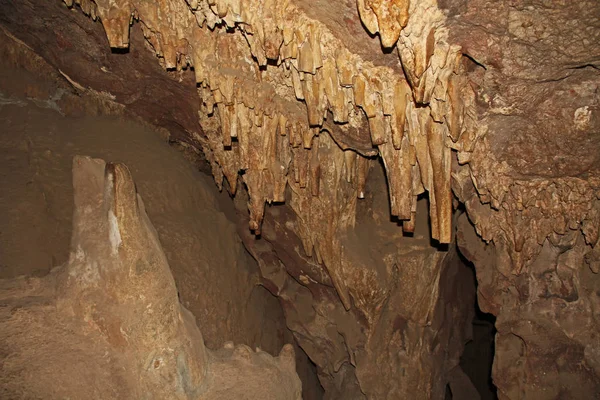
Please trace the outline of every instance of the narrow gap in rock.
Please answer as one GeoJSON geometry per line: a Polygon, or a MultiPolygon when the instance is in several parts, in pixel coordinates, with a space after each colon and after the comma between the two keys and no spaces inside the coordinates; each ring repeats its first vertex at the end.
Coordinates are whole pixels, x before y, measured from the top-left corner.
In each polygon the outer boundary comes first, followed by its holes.
{"type": "MultiPolygon", "coordinates": [[[[460,367],[469,378],[479,393],[482,400],[494,400],[498,398],[496,388],[492,380],[492,367],[494,356],[494,340],[496,332],[495,323],[497,318],[492,314],[483,312],[480,308],[477,299],[475,295],[474,305],[475,311],[472,323],[472,339],[465,346],[460,362],[460,367]]],[[[477,291],[477,286],[476,271],[474,265],[468,260],[458,251],[458,253],[464,264],[473,271],[473,283],[477,291]]]]}

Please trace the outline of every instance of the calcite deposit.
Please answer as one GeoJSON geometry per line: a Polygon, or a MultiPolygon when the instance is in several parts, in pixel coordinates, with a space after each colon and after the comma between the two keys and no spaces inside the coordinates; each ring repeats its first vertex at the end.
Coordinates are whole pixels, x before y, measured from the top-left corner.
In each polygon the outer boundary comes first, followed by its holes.
{"type": "Polygon", "coordinates": [[[87,157],[77,157],[73,160],[74,210],[71,250],[68,264],[54,270],[46,277],[2,282],[2,321],[4,329],[0,344],[3,354],[10,350],[13,356],[2,363],[1,393],[3,398],[87,398],[110,399],[136,398],[159,399],[250,399],[301,400],[301,384],[295,369],[294,348],[285,344],[278,357],[229,342],[221,351],[207,350],[193,315],[179,303],[177,290],[157,235],[145,212],[144,205],[126,166],[87,157]]]}
{"type": "MultiPolygon", "coordinates": [[[[240,237],[261,268],[262,284],[279,298],[296,340],[316,365],[326,398],[405,398],[442,399],[448,383],[452,394],[474,393],[458,364],[464,343],[469,339],[472,308],[466,259],[475,265],[478,306],[497,317],[496,350],[492,377],[500,399],[594,398],[600,392],[599,275],[600,178],[599,167],[600,5],[597,1],[381,0],[294,1],[254,0],[67,0],[45,8],[75,29],[85,23],[103,25],[108,47],[116,53],[126,52],[142,32],[146,48],[173,79],[160,81],[167,93],[179,87],[175,102],[158,107],[155,124],[172,127],[178,138],[203,153],[218,186],[233,195],[241,215],[240,237]]],[[[86,80],[84,72],[51,55],[69,33],[48,23],[23,22],[8,12],[0,22],[62,70],[69,68],[73,82],[86,80]],[[60,31],[59,40],[40,41],[38,35],[60,31]],[[35,25],[35,35],[22,27],[35,25]]],[[[132,109],[136,106],[119,86],[103,78],[88,86],[115,94],[115,101],[132,109]]],[[[26,7],[10,2],[15,15],[28,13],[26,7]]]]}
{"type": "Polygon", "coordinates": [[[374,65],[368,60],[347,50],[326,24],[308,18],[300,6],[290,2],[194,2],[168,1],[158,5],[145,2],[81,2],[82,10],[103,23],[111,48],[127,48],[130,22],[140,21],[146,39],[164,67],[170,69],[193,67],[201,100],[200,120],[206,138],[200,138],[218,184],[226,177],[231,194],[236,193],[239,171],[249,193],[250,229],[260,235],[265,203],[284,201],[287,184],[291,189],[290,204],[303,219],[297,230],[308,256],[314,252],[326,268],[345,307],[351,308],[350,285],[340,262],[341,245],[336,237],[354,224],[355,199],[363,196],[368,167],[362,156],[379,154],[386,166],[392,215],[402,219],[404,232],[413,232],[417,196],[427,190],[430,201],[431,237],[443,244],[451,241],[452,196],[451,191],[451,149],[458,149],[460,160],[467,160],[477,134],[469,116],[473,95],[461,74],[459,47],[448,45],[443,12],[425,3],[404,4],[399,10],[400,23],[388,23],[386,5],[359,8],[368,28],[379,33],[388,48],[400,37],[398,52],[406,75],[395,73],[394,69],[374,65]],[[324,210],[330,216],[321,219],[324,210]],[[404,26],[402,36],[397,26],[404,26]],[[362,144],[354,150],[353,142],[362,144]]]}

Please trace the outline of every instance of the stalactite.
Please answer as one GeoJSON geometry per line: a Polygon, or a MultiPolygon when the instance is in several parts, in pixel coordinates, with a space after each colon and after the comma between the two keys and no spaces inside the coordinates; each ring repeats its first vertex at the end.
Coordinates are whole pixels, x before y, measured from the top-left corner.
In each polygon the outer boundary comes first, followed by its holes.
{"type": "Polygon", "coordinates": [[[450,167],[451,147],[464,153],[469,151],[476,136],[464,122],[469,103],[464,101],[465,89],[455,60],[459,50],[447,44],[442,15],[433,5],[433,1],[392,3],[372,0],[358,0],[357,5],[364,24],[371,33],[379,33],[383,47],[397,46],[406,76],[393,72],[388,67],[376,66],[347,50],[324,24],[308,18],[291,2],[261,1],[241,2],[236,0],[192,1],[163,0],[157,5],[135,0],[108,3],[98,0],[95,5],[112,47],[127,47],[129,26],[132,16],[141,23],[146,37],[165,68],[174,69],[193,67],[201,100],[200,120],[207,137],[203,140],[217,179],[227,178],[230,191],[235,193],[240,175],[249,192],[250,229],[260,234],[265,202],[285,202],[286,185],[292,185],[292,203],[300,219],[298,231],[309,254],[318,241],[318,254],[328,270],[345,306],[350,307],[349,293],[339,268],[340,244],[331,238],[353,224],[356,200],[365,196],[369,163],[366,158],[346,148],[339,148],[328,136],[332,125],[340,127],[332,135],[338,143],[356,143],[353,132],[368,131],[370,145],[356,151],[379,154],[386,167],[392,215],[402,220],[405,231],[414,230],[417,196],[425,190],[429,192],[433,238],[443,243],[450,242],[452,204],[450,167]],[[344,198],[332,189],[344,186],[344,198]],[[322,225],[324,220],[333,223],[332,230],[322,225]]]}

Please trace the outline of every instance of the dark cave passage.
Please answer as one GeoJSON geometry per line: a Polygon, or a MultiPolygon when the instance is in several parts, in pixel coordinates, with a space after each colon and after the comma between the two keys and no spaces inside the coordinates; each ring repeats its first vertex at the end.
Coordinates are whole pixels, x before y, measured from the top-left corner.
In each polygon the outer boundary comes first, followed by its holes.
{"type": "MultiPolygon", "coordinates": [[[[473,302],[474,310],[474,314],[472,322],[472,333],[471,338],[465,345],[463,353],[460,360],[460,367],[464,373],[469,379],[482,400],[493,400],[498,399],[497,391],[492,379],[492,368],[494,357],[495,347],[494,340],[496,332],[495,323],[497,318],[492,314],[484,312],[480,309],[476,295],[473,302]]],[[[459,250],[458,252],[459,256],[464,265],[472,271],[472,282],[477,292],[477,286],[476,271],[474,265],[468,260],[464,256],[459,250]]],[[[453,396],[450,385],[447,388],[446,399],[462,400],[457,396],[453,396]]]]}
{"type": "Polygon", "coordinates": [[[460,363],[461,368],[470,379],[481,396],[481,400],[493,400],[497,398],[496,388],[492,381],[491,377],[494,354],[494,337],[496,333],[495,324],[496,318],[491,314],[483,313],[475,300],[475,316],[472,323],[473,329],[473,339],[466,344],[460,363]]]}

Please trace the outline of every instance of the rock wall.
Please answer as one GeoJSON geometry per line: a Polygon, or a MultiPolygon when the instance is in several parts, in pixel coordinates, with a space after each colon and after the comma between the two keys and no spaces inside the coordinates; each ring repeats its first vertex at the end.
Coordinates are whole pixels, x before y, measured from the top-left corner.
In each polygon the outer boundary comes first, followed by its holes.
{"type": "MultiPolygon", "coordinates": [[[[286,206],[267,207],[261,239],[254,238],[242,220],[238,231],[250,252],[258,261],[267,288],[280,298],[288,324],[297,341],[319,368],[319,375],[327,399],[400,398],[444,398],[447,383],[453,381],[452,370],[460,370],[458,364],[464,345],[470,337],[470,324],[473,317],[474,287],[470,270],[462,263],[454,249],[444,250],[432,246],[429,239],[426,199],[420,199],[414,237],[403,235],[396,221],[389,221],[389,206],[385,192],[385,175],[382,166],[375,164],[365,188],[365,198],[358,207],[356,227],[339,238],[355,272],[371,290],[369,298],[360,299],[365,310],[355,307],[347,311],[336,294],[334,286],[315,258],[304,255],[301,241],[293,231],[299,217],[286,206]],[[366,271],[374,271],[377,275],[372,279],[366,271]]],[[[244,198],[237,198],[239,208],[244,208],[244,198]]]]}
{"type": "Polygon", "coordinates": [[[600,13],[599,2],[523,2],[445,1],[449,17],[450,40],[458,44],[473,61],[466,75],[476,91],[478,124],[485,133],[475,146],[468,167],[457,172],[453,183],[456,195],[465,203],[470,222],[465,219],[459,224],[459,244],[463,252],[475,264],[479,285],[478,298],[482,310],[497,315],[496,356],[492,373],[501,399],[529,398],[542,399],[595,397],[600,391],[600,376],[596,360],[600,343],[597,332],[600,279],[595,262],[598,245],[600,183],[599,179],[600,121],[598,115],[600,75],[598,71],[600,26],[597,17],[600,13]]]}
{"type": "MultiPolygon", "coordinates": [[[[459,149],[461,160],[467,160],[476,134],[468,112],[472,95],[461,74],[459,48],[448,45],[443,14],[431,4],[402,4],[403,32],[398,50],[406,76],[387,66],[377,65],[348,50],[328,25],[308,17],[299,6],[290,2],[215,3],[170,1],[158,4],[128,2],[114,3],[78,1],[84,12],[104,25],[110,46],[115,49],[129,48],[129,23],[139,21],[147,42],[167,70],[193,67],[201,99],[200,120],[205,136],[197,137],[211,163],[218,185],[226,177],[231,194],[236,193],[239,170],[249,193],[250,228],[259,235],[266,202],[283,201],[287,184],[292,188],[291,206],[303,217],[298,229],[307,254],[315,252],[326,268],[345,307],[351,307],[350,291],[357,289],[335,236],[354,224],[356,198],[362,197],[366,175],[366,155],[380,154],[385,163],[389,183],[392,215],[404,220],[403,228],[407,233],[413,230],[417,195],[429,191],[432,238],[448,244],[451,239],[451,148],[459,149]],[[334,223],[332,230],[323,225],[323,221],[334,223]],[[413,17],[405,21],[409,12],[413,17]]],[[[386,46],[394,46],[401,29],[383,17],[388,13],[382,5],[377,12],[360,11],[364,23],[373,33],[379,30],[386,46]]]]}

